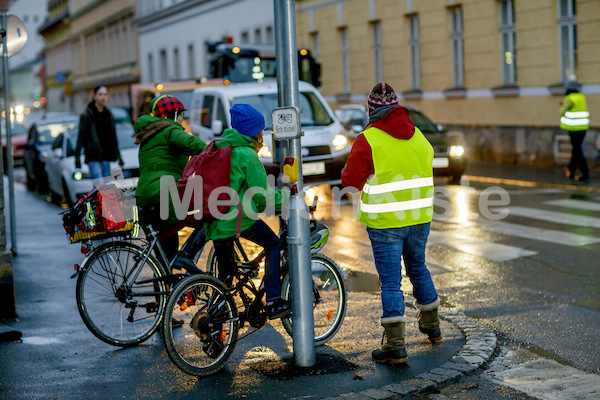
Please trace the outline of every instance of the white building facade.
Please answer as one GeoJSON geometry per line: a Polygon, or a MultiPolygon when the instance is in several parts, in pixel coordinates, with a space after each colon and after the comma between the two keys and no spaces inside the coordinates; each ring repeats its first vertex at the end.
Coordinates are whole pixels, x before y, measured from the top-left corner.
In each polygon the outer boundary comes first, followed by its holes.
{"type": "Polygon", "coordinates": [[[230,36],[235,44],[275,44],[273,0],[137,0],[137,20],[139,39],[140,83],[154,83],[170,81],[197,79],[208,76],[210,55],[207,50],[207,44],[211,42],[224,41],[230,36]]]}

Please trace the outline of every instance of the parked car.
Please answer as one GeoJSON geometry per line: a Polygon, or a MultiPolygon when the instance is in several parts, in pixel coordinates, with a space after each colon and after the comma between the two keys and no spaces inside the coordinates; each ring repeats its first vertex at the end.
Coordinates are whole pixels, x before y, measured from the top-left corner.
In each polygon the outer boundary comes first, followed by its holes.
{"type": "MultiPolygon", "coordinates": [[[[196,88],[193,93],[190,120],[192,133],[208,142],[220,136],[226,128],[231,127],[229,110],[234,104],[243,103],[250,104],[262,112],[266,119],[264,145],[258,154],[268,173],[278,176],[281,166],[273,161],[273,152],[279,150],[273,148],[271,115],[273,110],[278,107],[277,84],[273,81],[266,81],[262,83],[246,83],[196,88]]],[[[322,96],[314,86],[302,81],[299,84],[299,106],[302,110],[301,121],[304,134],[302,138],[303,171],[304,183],[335,184],[341,183],[341,172],[346,162],[350,149],[350,143],[346,132],[322,96]]]]}
{"type": "MultiPolygon", "coordinates": [[[[72,205],[83,195],[93,189],[94,185],[89,176],[88,164],[82,163],[81,169],[75,169],[75,151],[78,133],[77,128],[59,134],[52,145],[52,149],[47,157],[45,168],[48,177],[49,191],[55,201],[64,198],[68,205],[72,205]]],[[[123,179],[117,178],[118,185],[122,185],[131,188],[135,188],[139,175],[138,146],[134,144],[132,136],[134,132],[131,123],[116,123],[116,129],[121,155],[124,162],[123,172],[123,179]]],[[[121,169],[117,162],[112,162],[111,170],[121,169]]]]}
{"type": "Polygon", "coordinates": [[[356,135],[362,131],[364,127],[368,124],[368,113],[366,107],[361,105],[355,104],[341,105],[335,112],[340,121],[343,125],[345,129],[349,131],[351,134],[356,135]]]}
{"type": "MultiPolygon", "coordinates": [[[[19,124],[11,124],[11,137],[12,153],[15,166],[23,164],[24,147],[27,141],[27,130],[23,125],[19,124]]],[[[5,174],[7,170],[7,141],[4,123],[2,120],[2,147],[3,165],[5,174]]]]}
{"type": "Polygon", "coordinates": [[[126,108],[120,107],[109,107],[109,109],[112,114],[115,121],[115,123],[122,122],[132,123],[132,119],[130,114],[128,110],[126,108]]]}
{"type": "Polygon", "coordinates": [[[448,177],[451,184],[459,184],[462,176],[467,166],[467,159],[465,153],[462,134],[453,135],[443,129],[442,125],[433,123],[426,115],[413,106],[405,106],[409,111],[409,115],[414,124],[419,128],[432,145],[434,149],[434,156],[433,165],[434,175],[448,177]]]}
{"type": "Polygon", "coordinates": [[[44,194],[48,192],[48,180],[45,168],[46,159],[56,138],[62,133],[68,130],[72,130],[77,128],[79,123],[79,115],[68,113],[47,113],[44,117],[33,123],[29,130],[27,142],[24,148],[24,163],[26,171],[26,178],[27,188],[32,191],[37,189],[39,193],[44,194]]]}
{"type": "MultiPolygon", "coordinates": [[[[431,143],[434,149],[434,159],[433,163],[434,175],[448,177],[450,183],[460,183],[461,177],[465,170],[467,165],[467,161],[464,151],[461,135],[452,135],[445,131],[441,125],[436,125],[423,113],[415,107],[406,105],[405,106],[409,111],[409,115],[414,124],[416,125],[431,143]]],[[[365,128],[368,123],[368,112],[365,106],[357,104],[341,105],[336,113],[345,128],[357,134],[365,128]]]]}

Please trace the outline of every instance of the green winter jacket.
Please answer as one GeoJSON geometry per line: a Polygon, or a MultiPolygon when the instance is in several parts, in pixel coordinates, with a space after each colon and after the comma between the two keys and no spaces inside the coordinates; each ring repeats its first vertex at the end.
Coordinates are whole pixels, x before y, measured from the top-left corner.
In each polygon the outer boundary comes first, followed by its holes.
{"type": "MultiPolygon", "coordinates": [[[[175,184],[181,177],[190,156],[200,153],[207,146],[203,141],[185,132],[179,123],[167,119],[144,115],[137,119],[134,125],[135,137],[135,142],[140,145],[138,157],[140,175],[136,191],[137,205],[142,206],[159,205],[160,199],[160,178],[164,175],[173,176],[175,184]]],[[[170,208],[168,223],[174,223],[178,221],[174,214],[172,203],[170,208]]]]}
{"type": "MultiPolygon", "coordinates": [[[[245,193],[251,188],[263,190],[250,198],[249,195],[244,204],[242,216],[241,231],[246,230],[257,221],[249,217],[247,213],[259,213],[264,211],[268,201],[277,209],[287,202],[288,196],[282,197],[282,192],[271,188],[267,181],[267,175],[265,169],[253,147],[251,138],[241,134],[236,129],[226,129],[221,137],[233,145],[231,164],[230,181],[231,188],[239,192],[240,199],[244,199],[245,193]]],[[[208,239],[212,240],[232,237],[236,236],[238,206],[232,206],[228,214],[232,217],[225,220],[219,220],[205,224],[205,232],[208,239]]],[[[220,148],[230,144],[224,142],[217,142],[216,146],[220,148]]]]}

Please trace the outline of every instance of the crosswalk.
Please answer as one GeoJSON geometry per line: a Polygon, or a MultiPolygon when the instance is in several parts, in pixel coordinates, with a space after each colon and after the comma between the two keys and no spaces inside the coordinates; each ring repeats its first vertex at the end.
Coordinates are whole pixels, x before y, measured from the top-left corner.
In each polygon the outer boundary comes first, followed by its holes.
{"type": "MultiPolygon", "coordinates": [[[[590,199],[551,199],[542,201],[534,207],[528,206],[512,205],[502,208],[492,208],[492,213],[498,213],[503,210],[508,210],[508,218],[499,221],[486,219],[481,216],[463,221],[448,221],[441,218],[435,219],[428,241],[428,247],[440,247],[495,262],[503,262],[533,256],[545,250],[543,243],[570,247],[593,246],[600,243],[600,197],[590,199]],[[520,238],[516,242],[512,238],[520,238]]],[[[347,257],[359,257],[364,261],[373,261],[369,240],[365,236],[361,239],[345,237],[343,233],[336,232],[333,236],[338,253],[347,257]]],[[[450,268],[435,260],[436,265],[442,270],[450,270],[450,268]]]]}

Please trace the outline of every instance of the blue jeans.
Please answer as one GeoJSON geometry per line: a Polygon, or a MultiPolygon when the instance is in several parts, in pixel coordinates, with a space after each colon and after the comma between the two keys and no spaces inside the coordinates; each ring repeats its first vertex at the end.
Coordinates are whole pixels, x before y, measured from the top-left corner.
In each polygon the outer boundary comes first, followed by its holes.
{"type": "Polygon", "coordinates": [[[430,223],[410,226],[400,228],[378,229],[367,227],[367,231],[371,241],[376,266],[381,284],[383,312],[383,318],[400,316],[404,315],[404,295],[401,289],[401,256],[404,260],[406,274],[409,278],[413,286],[413,295],[419,304],[426,305],[435,301],[438,296],[429,272],[425,264],[425,248],[430,229],[430,223]]]}
{"type": "Polygon", "coordinates": [[[106,177],[110,177],[110,161],[88,161],[89,174],[89,178],[93,180],[94,184],[97,186],[102,182],[102,178],[106,177]]]}
{"type": "MultiPolygon", "coordinates": [[[[264,248],[266,259],[266,270],[265,287],[267,295],[267,302],[275,301],[281,297],[281,290],[282,286],[280,264],[281,259],[280,248],[280,239],[263,220],[258,220],[250,227],[241,233],[241,237],[249,240],[264,248]]],[[[213,241],[219,265],[219,279],[230,286],[235,266],[233,238],[219,239],[213,241]]]]}

